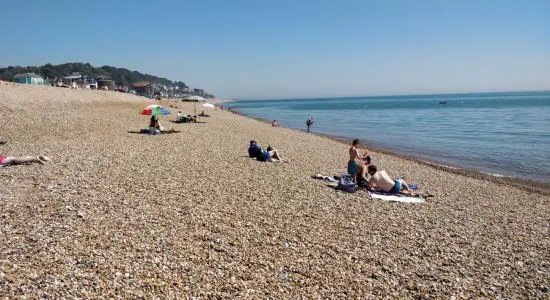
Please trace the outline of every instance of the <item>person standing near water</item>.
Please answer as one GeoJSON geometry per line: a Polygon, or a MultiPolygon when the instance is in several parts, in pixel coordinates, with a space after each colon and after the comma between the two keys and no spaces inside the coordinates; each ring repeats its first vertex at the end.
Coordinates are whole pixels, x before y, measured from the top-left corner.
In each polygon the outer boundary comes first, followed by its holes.
{"type": "Polygon", "coordinates": [[[348,174],[352,177],[354,182],[357,182],[357,177],[359,170],[359,166],[356,161],[357,159],[361,160],[367,157],[368,153],[368,149],[365,149],[364,155],[360,155],[358,147],[360,146],[360,142],[359,139],[354,139],[352,143],[352,145],[349,149],[349,157],[348,166],[347,171],[348,169],[348,174]]]}
{"type": "Polygon", "coordinates": [[[313,118],[310,116],[306,122],[307,130],[308,134],[310,132],[310,128],[313,124],[313,118]]]}

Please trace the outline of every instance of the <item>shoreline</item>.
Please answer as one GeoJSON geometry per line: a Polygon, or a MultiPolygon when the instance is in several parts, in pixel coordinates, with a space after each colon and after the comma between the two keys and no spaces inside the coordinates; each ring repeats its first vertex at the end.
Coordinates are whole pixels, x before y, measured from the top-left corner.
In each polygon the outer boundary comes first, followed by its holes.
{"type": "MultiPolygon", "coordinates": [[[[496,174],[492,174],[477,170],[457,166],[445,165],[427,160],[423,158],[415,156],[398,153],[390,150],[375,146],[367,145],[363,143],[369,150],[377,153],[389,155],[432,167],[436,169],[476,179],[485,180],[494,183],[503,185],[512,186],[524,191],[538,194],[548,196],[550,195],[550,183],[540,181],[531,179],[526,179],[502,175],[496,174]]],[[[353,138],[343,137],[320,133],[310,132],[311,134],[329,139],[346,145],[350,145],[353,138]]],[[[259,121],[265,123],[270,124],[272,122],[259,117],[253,117],[241,112],[235,111],[230,111],[241,116],[259,121]]],[[[305,132],[304,130],[281,126],[282,127],[298,131],[305,132]]]]}

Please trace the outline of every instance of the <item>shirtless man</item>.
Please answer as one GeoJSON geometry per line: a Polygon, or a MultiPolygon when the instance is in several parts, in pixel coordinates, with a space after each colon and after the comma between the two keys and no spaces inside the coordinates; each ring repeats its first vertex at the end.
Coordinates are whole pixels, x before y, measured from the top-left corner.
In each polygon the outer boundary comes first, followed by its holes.
{"type": "Polygon", "coordinates": [[[359,170],[359,166],[356,161],[356,159],[362,159],[367,156],[368,152],[367,148],[362,156],[359,152],[359,151],[358,147],[360,143],[358,139],[354,139],[356,140],[353,140],[352,145],[349,149],[349,157],[350,155],[347,171],[348,169],[348,174],[352,176],[354,182],[357,182],[357,175],[359,170]]]}
{"type": "Polygon", "coordinates": [[[368,189],[378,189],[391,194],[397,194],[401,192],[407,194],[412,194],[412,192],[409,188],[406,182],[401,179],[392,180],[389,176],[384,170],[380,171],[377,171],[377,167],[375,165],[371,165],[367,167],[368,173],[371,177],[368,183],[368,189]]]}
{"type": "Polygon", "coordinates": [[[371,164],[371,158],[370,156],[366,156],[362,161],[359,166],[358,170],[357,181],[358,184],[364,184],[364,185],[368,184],[369,179],[371,175],[368,175],[368,168],[371,164]]]}

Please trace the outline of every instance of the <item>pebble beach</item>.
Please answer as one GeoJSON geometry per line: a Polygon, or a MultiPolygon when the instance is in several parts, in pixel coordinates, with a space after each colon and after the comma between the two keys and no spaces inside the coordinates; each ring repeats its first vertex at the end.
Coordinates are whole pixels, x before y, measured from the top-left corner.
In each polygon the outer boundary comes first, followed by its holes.
{"type": "Polygon", "coordinates": [[[420,205],[373,200],[363,191],[351,194],[337,191],[311,176],[317,174],[331,175],[345,172],[349,146],[327,138],[269,124],[226,111],[207,109],[210,118],[200,118],[197,124],[172,124],[178,110],[193,115],[193,103],[162,102],[173,114],[159,118],[163,126],[182,132],[157,136],[137,133],[148,126],[149,117],[138,112],[153,101],[129,94],[0,83],[0,140],[7,140],[0,153],[7,156],[46,155],[52,160],[44,165],[0,167],[0,298],[137,298],[156,299],[193,298],[354,299],[358,298],[435,299],[546,299],[550,297],[550,196],[497,182],[461,175],[386,153],[370,152],[374,163],[394,177],[399,176],[420,186],[420,192],[435,195],[420,205]],[[246,157],[250,139],[276,148],[289,163],[261,163],[246,157]]]}

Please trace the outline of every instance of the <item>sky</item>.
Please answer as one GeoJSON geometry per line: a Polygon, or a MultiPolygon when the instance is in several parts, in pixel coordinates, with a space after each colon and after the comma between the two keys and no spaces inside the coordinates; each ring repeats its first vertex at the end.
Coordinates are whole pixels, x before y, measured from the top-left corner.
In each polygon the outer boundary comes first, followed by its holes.
{"type": "Polygon", "coordinates": [[[164,1],[128,0],[106,1],[28,0],[24,1],[3,1],[0,10],[0,68],[12,65],[42,65],[46,63],[88,62],[95,66],[112,65],[184,82],[193,87],[203,88],[221,98],[253,99],[381,95],[538,90],[550,90],[550,0],[499,1],[443,0],[330,1],[326,0],[230,0],[164,1]]]}

